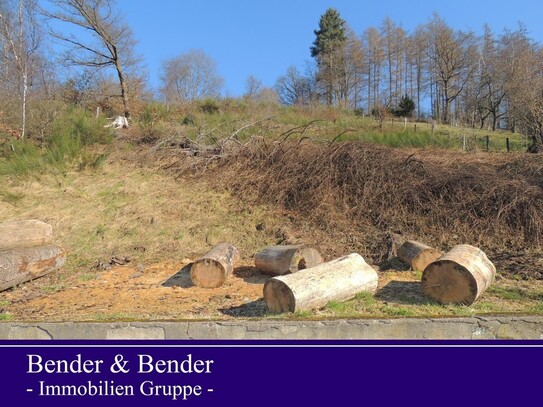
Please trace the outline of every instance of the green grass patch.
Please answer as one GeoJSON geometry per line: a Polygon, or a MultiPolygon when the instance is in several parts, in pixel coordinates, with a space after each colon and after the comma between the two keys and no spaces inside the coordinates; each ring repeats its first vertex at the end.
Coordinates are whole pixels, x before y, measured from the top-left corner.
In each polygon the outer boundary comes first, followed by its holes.
{"type": "Polygon", "coordinates": [[[305,136],[317,141],[362,141],[381,144],[397,148],[424,148],[431,147],[473,151],[481,151],[486,149],[486,136],[490,141],[488,147],[490,151],[506,151],[506,139],[508,137],[511,151],[526,151],[530,141],[518,134],[501,131],[493,132],[470,128],[410,121],[406,123],[402,118],[387,118],[383,123],[372,116],[363,116],[352,111],[321,106],[285,106],[270,104],[248,104],[242,100],[229,99],[221,100],[207,99],[180,107],[172,107],[170,111],[162,104],[155,102],[149,104],[138,118],[138,124],[144,136],[150,134],[158,138],[177,133],[201,143],[212,144],[219,140],[235,135],[236,139],[241,142],[253,136],[275,139],[299,139],[305,136]]]}
{"type": "Polygon", "coordinates": [[[473,309],[467,306],[458,305],[458,306],[451,307],[452,315],[459,317],[466,317],[473,316],[475,312],[474,311],[473,309]]]}
{"type": "Polygon", "coordinates": [[[376,304],[376,300],[373,294],[372,294],[368,292],[360,292],[355,295],[355,300],[363,303],[370,306],[376,304]]]}
{"type": "Polygon", "coordinates": [[[540,303],[533,305],[531,309],[529,310],[533,313],[543,313],[543,302],[540,302],[540,303]]]}
{"type": "Polygon", "coordinates": [[[507,312],[508,310],[503,304],[499,304],[494,302],[489,302],[482,300],[478,302],[473,306],[477,313],[492,313],[507,312]]]}
{"type": "Polygon", "coordinates": [[[491,294],[503,299],[518,301],[528,297],[521,289],[517,288],[492,287],[487,291],[491,294]]]}
{"type": "Polygon", "coordinates": [[[306,319],[311,317],[314,315],[313,312],[309,311],[297,311],[291,314],[290,314],[293,318],[298,319],[306,319]]]}
{"type": "Polygon", "coordinates": [[[12,315],[8,313],[0,313],[0,321],[8,321],[12,319],[13,319],[13,315],[12,315]]]}
{"type": "Polygon", "coordinates": [[[330,301],[326,306],[327,309],[337,313],[345,313],[345,312],[350,310],[352,308],[346,302],[330,301]]]}
{"type": "Polygon", "coordinates": [[[389,132],[382,133],[378,131],[373,130],[371,131],[354,132],[340,137],[336,141],[362,141],[380,144],[395,148],[424,148],[428,147],[453,148],[457,146],[456,140],[441,136],[431,134],[427,132],[419,132],[415,133],[411,131],[389,132]]]}
{"type": "Polygon", "coordinates": [[[10,144],[10,150],[4,152],[0,158],[0,175],[7,176],[12,176],[25,175],[32,173],[42,172],[49,165],[47,160],[41,150],[35,145],[29,142],[19,140],[10,144]]]}
{"type": "Polygon", "coordinates": [[[383,313],[388,316],[397,316],[410,317],[415,316],[418,314],[414,310],[408,307],[402,306],[397,306],[385,305],[382,309],[383,313]]]}

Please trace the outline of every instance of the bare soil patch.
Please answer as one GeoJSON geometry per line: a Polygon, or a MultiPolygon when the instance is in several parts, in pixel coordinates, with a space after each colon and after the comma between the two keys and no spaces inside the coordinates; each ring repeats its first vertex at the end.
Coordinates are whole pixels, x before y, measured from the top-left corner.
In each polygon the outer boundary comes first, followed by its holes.
{"type": "Polygon", "coordinates": [[[65,287],[54,292],[43,291],[46,280],[38,281],[8,294],[5,298],[10,301],[10,311],[17,320],[75,321],[180,319],[224,318],[234,313],[235,309],[259,300],[262,295],[263,277],[239,267],[223,286],[210,290],[192,285],[189,272],[191,262],[164,262],[141,268],[126,266],[117,267],[97,273],[93,279],[85,281],[79,281],[75,277],[65,281],[65,287]]]}

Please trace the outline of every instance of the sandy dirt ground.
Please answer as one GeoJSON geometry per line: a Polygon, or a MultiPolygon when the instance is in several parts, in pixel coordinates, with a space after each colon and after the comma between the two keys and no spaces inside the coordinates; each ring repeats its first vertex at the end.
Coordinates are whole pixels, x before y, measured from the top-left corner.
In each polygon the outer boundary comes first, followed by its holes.
{"type": "MultiPolygon", "coordinates": [[[[190,276],[190,259],[185,259],[180,262],[161,263],[146,267],[139,265],[127,265],[96,272],[93,278],[82,281],[76,278],[63,281],[63,287],[56,291],[50,292],[54,286],[54,276],[48,276],[27,283],[21,288],[3,293],[5,299],[10,302],[9,311],[15,321],[78,321],[143,320],[214,319],[228,319],[242,317],[263,317],[269,315],[263,296],[263,285],[269,277],[262,273],[248,262],[236,268],[221,287],[211,289],[201,288],[193,285],[190,276]]],[[[380,273],[380,299],[397,298],[397,292],[405,293],[411,291],[411,295],[422,298],[419,285],[415,280],[412,273],[388,271],[380,273]]]]}

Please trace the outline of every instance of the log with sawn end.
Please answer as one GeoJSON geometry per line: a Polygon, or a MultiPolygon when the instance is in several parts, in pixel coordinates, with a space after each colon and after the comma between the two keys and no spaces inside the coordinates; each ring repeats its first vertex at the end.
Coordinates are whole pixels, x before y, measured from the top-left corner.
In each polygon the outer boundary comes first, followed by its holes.
{"type": "Polygon", "coordinates": [[[313,246],[302,244],[296,244],[298,245],[267,246],[254,255],[255,267],[266,274],[274,276],[297,272],[297,271],[313,267],[323,262],[323,258],[317,249],[313,246]]]}
{"type": "Polygon", "coordinates": [[[421,283],[423,293],[428,297],[442,304],[454,303],[468,305],[476,301],[493,282],[495,278],[496,268],[483,251],[476,247],[465,244],[455,246],[441,257],[427,266],[423,273],[421,283]]]}
{"type": "Polygon", "coordinates": [[[64,249],[56,246],[35,246],[37,247],[22,248],[0,251],[0,291],[4,290],[25,282],[38,278],[58,269],[64,265],[66,260],[66,253],[64,249]]]}
{"type": "Polygon", "coordinates": [[[378,274],[357,252],[292,274],[274,277],[267,281],[264,286],[264,297],[267,305],[270,310],[277,313],[302,311],[320,308],[332,300],[341,301],[350,299],[360,292],[375,293],[378,283],[378,274]]]}
{"type": "Polygon", "coordinates": [[[214,288],[222,286],[227,278],[232,273],[236,263],[240,261],[240,255],[238,249],[230,243],[219,243],[191,265],[190,274],[193,285],[205,288],[214,288]]]}

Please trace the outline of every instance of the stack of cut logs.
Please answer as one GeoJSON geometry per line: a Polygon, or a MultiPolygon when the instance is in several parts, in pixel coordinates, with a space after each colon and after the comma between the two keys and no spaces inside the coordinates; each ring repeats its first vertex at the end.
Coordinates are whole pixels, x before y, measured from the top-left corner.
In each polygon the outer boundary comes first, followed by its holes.
{"type": "MultiPolygon", "coordinates": [[[[291,312],[315,309],[325,305],[332,300],[345,300],[353,298],[360,291],[376,292],[378,280],[377,272],[365,262],[361,255],[355,253],[324,263],[321,255],[315,247],[303,244],[297,245],[270,246],[263,249],[254,256],[255,266],[261,271],[272,276],[264,285],[264,297],[269,309],[274,312],[291,312]]],[[[229,243],[221,243],[213,248],[203,256],[192,264],[190,274],[192,282],[199,287],[212,288],[221,286],[232,272],[240,257],[238,250],[229,243]]]]}
{"type": "MultiPolygon", "coordinates": [[[[273,312],[292,312],[310,310],[322,307],[332,300],[341,301],[353,298],[357,293],[364,292],[375,293],[378,285],[378,274],[357,252],[325,263],[316,247],[303,244],[296,245],[274,246],[265,247],[254,256],[255,267],[271,277],[264,285],[263,294],[268,308],[273,312]]],[[[494,266],[480,249],[467,245],[457,245],[445,254],[435,249],[415,241],[405,241],[398,250],[398,258],[414,269],[423,271],[421,284],[424,295],[442,304],[452,303],[471,304],[490,286],[494,279],[496,271],[494,266]]],[[[190,270],[191,281],[197,286],[207,288],[215,288],[221,286],[232,272],[240,257],[238,250],[232,244],[220,243],[193,263],[190,270]]]]}
{"type": "MultiPolygon", "coordinates": [[[[378,283],[378,274],[359,254],[354,253],[326,262],[314,246],[299,244],[266,247],[253,256],[256,268],[270,276],[263,289],[264,298],[269,309],[274,312],[294,312],[314,309],[322,307],[332,300],[341,301],[350,299],[360,292],[376,293],[378,283]]],[[[423,294],[440,303],[472,304],[494,281],[496,269],[482,250],[469,245],[457,245],[445,254],[440,251],[415,241],[405,241],[397,250],[398,258],[415,270],[423,271],[421,283],[423,294]]],[[[52,244],[53,237],[52,226],[35,219],[0,223],[0,291],[47,274],[65,264],[66,254],[63,249],[52,244]]],[[[190,265],[190,276],[194,285],[206,288],[214,288],[222,286],[240,259],[240,254],[236,247],[228,243],[220,243],[190,265]]]]}
{"type": "Polygon", "coordinates": [[[66,254],[63,249],[52,244],[53,238],[52,225],[36,220],[24,220],[0,223],[0,291],[10,288],[19,284],[45,275],[63,266],[66,260],[66,254]]]}
{"type": "Polygon", "coordinates": [[[445,254],[437,250],[416,241],[405,241],[398,251],[398,258],[413,269],[423,271],[421,283],[424,295],[442,304],[455,303],[469,305],[479,298],[484,291],[492,284],[495,278],[496,268],[483,251],[476,247],[465,244],[455,246],[445,254]]]}

